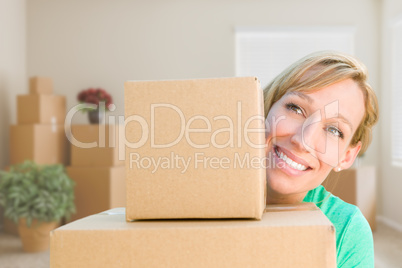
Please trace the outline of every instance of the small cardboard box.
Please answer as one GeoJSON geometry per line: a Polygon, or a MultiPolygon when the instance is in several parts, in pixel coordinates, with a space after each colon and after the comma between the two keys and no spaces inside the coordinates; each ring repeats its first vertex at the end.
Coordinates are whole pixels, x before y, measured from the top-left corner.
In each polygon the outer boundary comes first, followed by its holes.
{"type": "Polygon", "coordinates": [[[332,224],[319,209],[312,209],[297,211],[281,210],[264,213],[261,221],[251,220],[162,220],[126,222],[123,208],[108,211],[79,220],[63,226],[51,232],[50,253],[50,266],[59,268],[68,267],[178,267],[295,267],[323,268],[328,267],[336,268],[336,251],[335,230],[332,224]]]}
{"type": "Polygon", "coordinates": [[[32,94],[40,94],[51,95],[53,92],[53,82],[51,78],[46,77],[42,77],[34,76],[36,77],[31,77],[30,80],[29,93],[32,94]]]}
{"type": "Polygon", "coordinates": [[[31,125],[14,125],[10,126],[10,165],[15,164],[22,163],[26,160],[31,160],[39,164],[61,164],[65,165],[68,164],[68,142],[64,130],[64,125],[46,125],[35,124],[31,125]]]}
{"type": "Polygon", "coordinates": [[[101,125],[95,124],[93,125],[72,125],[71,127],[72,135],[77,142],[72,141],[71,148],[71,165],[76,167],[80,166],[84,167],[93,166],[101,166],[105,167],[112,166],[124,166],[124,153],[121,161],[119,158],[119,131],[124,131],[123,128],[118,125],[101,125]]]}
{"type": "Polygon", "coordinates": [[[337,196],[346,202],[358,206],[370,225],[373,232],[376,228],[376,172],[374,166],[363,166],[361,167],[348,169],[338,172],[331,172],[327,179],[323,182],[323,186],[334,195],[337,196]]]}
{"type": "Polygon", "coordinates": [[[120,167],[75,167],[71,166],[66,168],[68,175],[76,182],[74,193],[75,191],[75,204],[77,213],[73,214],[70,220],[76,220],[112,208],[125,206],[126,199],[125,196],[126,191],[125,180],[125,170],[124,166],[120,167]]]}
{"type": "Polygon", "coordinates": [[[64,124],[66,113],[66,100],[64,96],[50,95],[17,95],[17,124],[64,124]]]}
{"type": "Polygon", "coordinates": [[[265,205],[265,132],[262,91],[258,80],[253,76],[243,78],[227,78],[172,81],[125,82],[125,137],[128,142],[126,148],[127,220],[140,219],[185,218],[261,218],[265,205]]]}

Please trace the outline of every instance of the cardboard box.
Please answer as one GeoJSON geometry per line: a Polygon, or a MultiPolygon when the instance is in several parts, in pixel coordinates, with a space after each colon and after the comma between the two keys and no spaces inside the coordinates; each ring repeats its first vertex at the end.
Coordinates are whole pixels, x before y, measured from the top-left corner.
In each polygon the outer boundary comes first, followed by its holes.
{"type": "Polygon", "coordinates": [[[125,82],[125,116],[126,120],[125,135],[127,141],[126,154],[127,198],[127,220],[140,219],[185,218],[261,218],[265,205],[265,153],[264,149],[265,133],[262,91],[258,80],[254,77],[234,78],[144,82],[125,82]]]}
{"type": "Polygon", "coordinates": [[[126,197],[125,196],[126,189],[125,180],[125,170],[124,166],[120,167],[75,167],[71,166],[67,168],[67,172],[71,179],[75,180],[75,202],[77,213],[72,215],[71,220],[76,220],[109,209],[117,207],[125,206],[126,197]]]}
{"type": "Polygon", "coordinates": [[[370,225],[373,232],[376,228],[376,172],[374,166],[361,166],[363,167],[349,169],[338,172],[331,172],[330,174],[323,184],[326,189],[334,195],[337,196],[346,202],[358,206],[370,225]]]}
{"type": "Polygon", "coordinates": [[[48,95],[35,95],[17,95],[17,120],[18,124],[64,124],[66,113],[66,100],[64,96],[48,95]]]}
{"type": "Polygon", "coordinates": [[[36,76],[30,78],[30,83],[29,90],[30,94],[44,94],[51,95],[53,92],[53,82],[51,78],[45,77],[40,77],[36,76]]]}
{"type": "Polygon", "coordinates": [[[101,166],[105,167],[110,166],[124,166],[124,153],[121,161],[119,158],[119,131],[123,132],[125,130],[118,125],[102,125],[95,124],[91,125],[71,125],[72,136],[80,143],[73,142],[71,146],[71,166],[78,166],[86,167],[91,166],[101,166]],[[84,146],[89,147],[93,148],[85,148],[84,146]]]}
{"type": "Polygon", "coordinates": [[[19,236],[19,234],[18,225],[11,220],[3,216],[4,217],[3,222],[3,229],[5,233],[10,234],[17,236],[19,236]]]}
{"type": "Polygon", "coordinates": [[[32,125],[12,125],[10,128],[10,164],[16,164],[24,162],[26,160],[31,160],[39,164],[61,164],[66,165],[68,162],[68,142],[64,130],[64,125],[43,125],[36,124],[32,125]]]}
{"type": "Polygon", "coordinates": [[[51,232],[50,266],[59,268],[68,267],[209,267],[306,267],[313,268],[336,267],[336,251],[335,230],[332,224],[319,209],[303,211],[281,211],[264,213],[261,221],[249,220],[166,220],[125,222],[124,209],[115,209],[76,221],[61,227],[51,232]]]}

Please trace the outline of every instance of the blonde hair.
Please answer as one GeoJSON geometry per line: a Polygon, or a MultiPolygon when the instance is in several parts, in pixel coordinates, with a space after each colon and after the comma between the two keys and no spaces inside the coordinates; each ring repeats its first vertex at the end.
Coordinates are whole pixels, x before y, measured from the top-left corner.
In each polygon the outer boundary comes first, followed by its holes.
{"type": "Polygon", "coordinates": [[[379,116],[378,103],[377,98],[373,90],[367,81],[367,69],[359,60],[349,55],[333,51],[321,51],[310,54],[294,63],[273,79],[270,83],[264,90],[264,98],[265,118],[273,104],[288,92],[297,91],[309,91],[313,92],[346,79],[353,79],[359,86],[364,94],[365,104],[365,114],[360,124],[356,130],[350,144],[355,147],[360,140],[362,145],[359,155],[362,155],[370,144],[372,135],[371,130],[373,126],[377,123],[379,116]]]}

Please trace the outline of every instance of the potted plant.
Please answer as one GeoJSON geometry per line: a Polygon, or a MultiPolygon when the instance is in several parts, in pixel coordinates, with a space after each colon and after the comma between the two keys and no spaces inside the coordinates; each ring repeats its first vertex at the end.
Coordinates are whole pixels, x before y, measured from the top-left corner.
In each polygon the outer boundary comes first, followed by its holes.
{"type": "Polygon", "coordinates": [[[0,178],[0,203],[4,208],[4,216],[12,220],[18,224],[19,232],[23,245],[24,252],[36,252],[46,250],[49,248],[50,231],[56,228],[60,224],[60,220],[64,217],[69,218],[71,214],[75,212],[74,195],[74,182],[66,174],[62,165],[48,165],[40,166],[30,161],[11,166],[9,172],[1,171],[0,178]]]}
{"type": "Polygon", "coordinates": [[[82,104],[90,104],[82,109],[80,109],[84,112],[88,112],[89,119],[90,123],[95,124],[99,124],[103,119],[105,110],[109,112],[112,106],[113,102],[111,95],[105,90],[101,88],[88,88],[90,89],[83,90],[79,93],[77,97],[78,101],[82,104]]]}

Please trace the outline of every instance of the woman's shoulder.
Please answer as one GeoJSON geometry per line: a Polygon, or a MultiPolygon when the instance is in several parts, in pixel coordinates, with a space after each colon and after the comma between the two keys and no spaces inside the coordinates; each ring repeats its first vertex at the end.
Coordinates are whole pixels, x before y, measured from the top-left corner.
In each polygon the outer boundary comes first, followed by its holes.
{"type": "Polygon", "coordinates": [[[347,203],[338,197],[329,192],[321,185],[320,186],[308,192],[308,193],[304,199],[304,202],[312,202],[316,204],[321,210],[330,220],[335,226],[338,233],[343,229],[352,226],[350,225],[361,224],[366,225],[370,228],[365,218],[358,207],[352,204],[347,203]]]}
{"type": "Polygon", "coordinates": [[[304,202],[314,202],[334,225],[336,232],[336,242],[338,267],[355,267],[355,265],[368,265],[364,267],[371,267],[374,262],[374,258],[372,234],[369,224],[361,212],[359,208],[354,205],[348,203],[326,191],[323,186],[320,186],[310,191],[309,191],[304,200],[304,202]]]}
{"type": "Polygon", "coordinates": [[[308,192],[305,198],[304,197],[304,202],[313,202],[328,216],[327,214],[335,214],[339,218],[348,218],[355,214],[361,211],[354,205],[348,203],[344,201],[338,197],[329,192],[321,185],[316,188],[308,192]]]}

